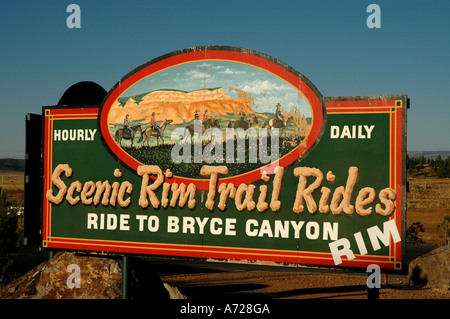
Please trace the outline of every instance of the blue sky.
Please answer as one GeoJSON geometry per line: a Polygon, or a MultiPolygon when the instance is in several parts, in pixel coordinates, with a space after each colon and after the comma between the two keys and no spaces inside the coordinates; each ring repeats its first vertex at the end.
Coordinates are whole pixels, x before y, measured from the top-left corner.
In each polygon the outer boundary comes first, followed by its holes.
{"type": "Polygon", "coordinates": [[[284,0],[174,1],[74,0],[20,1],[5,0],[1,2],[0,19],[0,105],[2,112],[0,130],[0,157],[25,158],[25,117],[27,113],[41,114],[42,105],[55,105],[69,86],[81,81],[94,81],[108,91],[124,76],[135,68],[161,55],[184,48],[205,45],[226,45],[246,48],[265,53],[286,63],[308,78],[325,97],[338,96],[405,94],[411,99],[411,108],[408,112],[408,150],[450,150],[450,103],[447,94],[450,83],[450,20],[448,16],[450,5],[449,0],[392,0],[388,1],[340,0],[284,0]],[[73,2],[81,7],[81,29],[71,29],[66,26],[67,6],[73,2]],[[372,3],[379,4],[381,11],[381,29],[371,29],[366,26],[367,6],[372,3]]]}

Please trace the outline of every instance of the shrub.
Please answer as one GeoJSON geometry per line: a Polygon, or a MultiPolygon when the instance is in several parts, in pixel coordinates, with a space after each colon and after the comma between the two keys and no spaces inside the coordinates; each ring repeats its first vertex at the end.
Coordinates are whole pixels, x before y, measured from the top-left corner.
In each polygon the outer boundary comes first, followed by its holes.
{"type": "Polygon", "coordinates": [[[439,237],[444,238],[444,245],[449,245],[450,243],[450,215],[448,215],[444,217],[443,221],[439,224],[437,226],[438,229],[441,229],[441,226],[445,235],[439,237]]]}
{"type": "Polygon", "coordinates": [[[0,286],[8,283],[17,277],[18,273],[14,270],[17,254],[19,247],[19,237],[17,231],[18,218],[16,212],[9,209],[10,205],[6,201],[6,197],[4,193],[0,195],[0,286]]]}
{"type": "Polygon", "coordinates": [[[412,246],[413,246],[426,243],[425,242],[425,241],[420,238],[419,233],[424,231],[423,225],[419,222],[415,222],[407,229],[406,234],[406,244],[412,246]]]}

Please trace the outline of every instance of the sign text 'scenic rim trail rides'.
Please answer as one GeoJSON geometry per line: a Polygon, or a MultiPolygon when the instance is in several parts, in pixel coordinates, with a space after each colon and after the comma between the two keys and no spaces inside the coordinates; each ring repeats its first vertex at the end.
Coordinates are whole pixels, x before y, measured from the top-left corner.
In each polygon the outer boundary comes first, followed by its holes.
{"type": "Polygon", "coordinates": [[[369,264],[377,264],[383,269],[401,270],[404,263],[405,209],[405,169],[406,109],[407,99],[405,95],[324,98],[307,78],[282,62],[259,52],[233,47],[208,46],[181,50],[150,61],[127,75],[112,88],[100,106],[44,107],[44,162],[42,244],[44,248],[220,259],[257,260],[269,262],[366,268],[369,264]]]}

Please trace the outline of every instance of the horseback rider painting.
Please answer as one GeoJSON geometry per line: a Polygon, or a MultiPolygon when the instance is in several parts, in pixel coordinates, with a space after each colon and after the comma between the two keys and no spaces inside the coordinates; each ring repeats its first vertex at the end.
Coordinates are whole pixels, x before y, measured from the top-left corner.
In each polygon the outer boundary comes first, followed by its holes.
{"type": "Polygon", "coordinates": [[[161,130],[159,126],[157,126],[157,120],[156,122],[155,112],[153,112],[151,116],[151,123],[152,129],[158,131],[160,135],[161,134],[162,134],[161,130]]]}
{"type": "Polygon", "coordinates": [[[240,120],[242,123],[246,123],[249,127],[250,125],[249,121],[245,118],[246,116],[246,112],[245,114],[244,108],[241,108],[241,110],[239,114],[240,118],[240,120]]]}
{"type": "Polygon", "coordinates": [[[281,104],[279,103],[277,103],[276,108],[275,114],[277,119],[281,120],[282,124],[282,127],[286,126],[285,125],[284,117],[281,112],[281,104]]]}
{"type": "Polygon", "coordinates": [[[206,108],[204,111],[203,117],[203,121],[207,121],[209,118],[208,110],[206,108]]]}
{"type": "Polygon", "coordinates": [[[132,133],[133,135],[131,124],[129,117],[129,114],[125,114],[127,115],[125,116],[123,124],[124,124],[124,128],[129,131],[131,137],[132,133]]]}

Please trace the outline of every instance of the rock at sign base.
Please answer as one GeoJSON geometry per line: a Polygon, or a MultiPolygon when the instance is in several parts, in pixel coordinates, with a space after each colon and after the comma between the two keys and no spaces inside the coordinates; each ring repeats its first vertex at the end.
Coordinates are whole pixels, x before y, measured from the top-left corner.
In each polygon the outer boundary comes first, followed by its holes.
{"type": "Polygon", "coordinates": [[[408,279],[411,285],[427,286],[431,288],[443,289],[447,290],[450,289],[450,244],[433,250],[426,254],[417,258],[410,263],[409,268],[408,279]]]}

